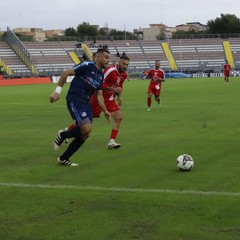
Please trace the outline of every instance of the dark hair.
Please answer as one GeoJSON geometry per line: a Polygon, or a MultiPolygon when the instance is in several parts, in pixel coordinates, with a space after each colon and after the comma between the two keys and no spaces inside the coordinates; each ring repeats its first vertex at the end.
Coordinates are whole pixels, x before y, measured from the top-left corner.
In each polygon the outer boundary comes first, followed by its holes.
{"type": "Polygon", "coordinates": [[[130,61],[130,59],[127,55],[123,55],[120,57],[120,61],[121,59],[130,61]]]}
{"type": "Polygon", "coordinates": [[[96,53],[96,54],[100,54],[98,53],[103,54],[101,53],[106,53],[110,54],[111,53],[107,50],[109,49],[103,48],[99,48],[96,53]]]}

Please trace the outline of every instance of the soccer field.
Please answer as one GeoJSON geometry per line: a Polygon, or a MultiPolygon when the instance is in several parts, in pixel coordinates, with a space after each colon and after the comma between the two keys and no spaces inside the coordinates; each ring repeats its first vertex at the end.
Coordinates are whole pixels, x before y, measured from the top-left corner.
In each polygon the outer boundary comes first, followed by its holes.
{"type": "Polygon", "coordinates": [[[160,108],[153,100],[152,111],[148,112],[146,110],[148,80],[135,80],[125,81],[122,111],[124,119],[117,140],[123,145],[120,149],[107,150],[107,144],[113,123],[108,124],[105,118],[94,119],[92,132],[90,137],[79,151],[72,157],[71,161],[79,163],[79,167],[65,167],[57,165],[56,159],[67,146],[62,147],[58,153],[53,150],[53,143],[57,130],[68,126],[72,121],[65,105],[65,97],[68,86],[64,87],[60,101],[53,104],[49,104],[49,96],[55,88],[54,84],[0,87],[0,115],[1,119],[0,130],[1,134],[0,143],[1,148],[0,189],[1,200],[0,209],[0,240],[71,240],[75,239],[92,240],[229,240],[240,239],[239,209],[240,194],[239,171],[240,97],[240,78],[231,78],[229,86],[224,83],[222,78],[198,78],[194,79],[168,79],[163,85],[160,108]],[[176,158],[183,153],[188,153],[193,157],[195,164],[193,169],[188,172],[177,171],[176,158]]]}

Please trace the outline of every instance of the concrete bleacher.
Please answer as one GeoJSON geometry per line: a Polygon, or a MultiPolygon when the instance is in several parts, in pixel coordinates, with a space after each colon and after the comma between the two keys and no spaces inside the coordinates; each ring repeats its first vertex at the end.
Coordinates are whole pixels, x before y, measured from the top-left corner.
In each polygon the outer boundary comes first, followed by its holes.
{"type": "Polygon", "coordinates": [[[211,70],[220,70],[225,62],[225,54],[223,46],[223,40],[219,38],[215,39],[204,38],[200,39],[171,39],[170,44],[173,55],[179,68],[183,70],[189,69],[196,70],[204,70],[202,71],[211,70]]]}
{"type": "Polygon", "coordinates": [[[129,69],[128,67],[129,72],[140,72],[150,68],[150,67],[154,66],[154,61],[157,59],[161,59],[162,65],[167,68],[168,63],[166,57],[165,57],[159,41],[151,41],[152,45],[148,45],[148,42],[132,40],[115,40],[113,41],[98,41],[96,45],[94,46],[91,42],[87,42],[87,46],[88,45],[91,52],[92,52],[96,51],[97,47],[107,45],[109,50],[111,54],[111,62],[120,60],[118,56],[117,58],[117,54],[118,52],[120,56],[124,53],[130,58],[129,69]]]}
{"type": "Polygon", "coordinates": [[[0,42],[0,57],[8,67],[12,70],[13,74],[13,76],[29,76],[31,75],[31,71],[28,68],[17,55],[8,45],[8,44],[4,42],[0,42]]]}
{"type": "Polygon", "coordinates": [[[161,43],[160,41],[154,40],[156,41],[150,40],[146,41],[140,41],[140,43],[142,50],[143,54],[145,55],[147,60],[150,67],[153,67],[154,65],[155,60],[160,60],[161,62],[161,68],[165,69],[169,68],[169,64],[166,56],[162,48],[161,43]]]}
{"type": "Polygon", "coordinates": [[[111,55],[110,59],[110,63],[119,61],[119,57],[117,57],[117,53],[119,53],[120,57],[124,52],[130,59],[129,69],[128,67],[129,72],[141,71],[143,69],[149,68],[149,66],[148,62],[146,58],[142,53],[142,51],[141,46],[140,46],[138,41],[134,40],[129,40],[125,41],[121,40],[116,40],[112,41],[96,41],[98,42],[94,44],[91,42],[85,42],[88,46],[91,52],[95,52],[98,48],[99,47],[106,46],[106,44],[111,55]]]}
{"type": "Polygon", "coordinates": [[[240,54],[240,38],[230,38],[228,39],[231,45],[231,49],[233,56],[233,57],[235,60],[235,67],[239,69],[240,69],[240,56],[239,58],[240,54]]]}
{"type": "Polygon", "coordinates": [[[66,69],[67,69],[73,66],[74,64],[70,56],[69,57],[69,52],[74,51],[75,51],[76,46],[77,42],[73,41],[69,42],[40,42],[42,43],[34,42],[25,42],[24,44],[30,53],[32,63],[36,68],[40,74],[41,75],[48,75],[49,72],[54,72],[59,73],[66,69]]]}
{"type": "MultiPolygon", "coordinates": [[[[84,42],[89,48],[92,53],[96,52],[98,47],[107,45],[111,55],[110,62],[118,61],[117,53],[122,55],[123,51],[130,59],[129,72],[142,72],[154,66],[155,60],[159,59],[161,62],[161,66],[165,71],[170,70],[166,49],[163,49],[162,43],[167,42],[170,50],[173,56],[179,71],[221,71],[226,58],[226,55],[223,44],[224,39],[218,38],[203,38],[199,39],[170,39],[167,41],[160,41],[156,40],[152,41],[121,40],[103,41],[98,41],[94,45],[93,42],[84,42]]],[[[32,63],[37,69],[40,75],[48,75],[52,73],[60,74],[65,69],[72,67],[75,64],[69,55],[69,52],[76,52],[77,41],[57,41],[55,42],[23,42],[24,46],[28,49],[32,63]]],[[[15,74],[22,73],[26,76],[31,74],[30,70],[27,67],[10,47],[6,43],[0,42],[0,58],[12,69],[15,74]]],[[[240,61],[239,57],[240,53],[240,38],[232,38],[227,40],[230,42],[231,50],[236,66],[240,67],[240,61]]]]}
{"type": "Polygon", "coordinates": [[[148,69],[150,66],[146,56],[143,52],[142,46],[141,45],[139,41],[133,40],[130,40],[126,41],[114,41],[114,43],[116,47],[118,52],[121,54],[124,52],[130,59],[129,70],[130,72],[143,71],[146,69],[148,69]]]}

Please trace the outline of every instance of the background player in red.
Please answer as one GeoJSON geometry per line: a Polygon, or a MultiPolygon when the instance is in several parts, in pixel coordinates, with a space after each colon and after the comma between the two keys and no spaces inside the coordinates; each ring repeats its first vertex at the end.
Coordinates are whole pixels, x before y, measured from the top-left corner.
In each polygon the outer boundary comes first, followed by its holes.
{"type": "MultiPolygon", "coordinates": [[[[111,114],[114,121],[110,136],[110,139],[108,143],[108,148],[111,149],[113,148],[118,149],[121,145],[115,141],[117,137],[120,126],[122,119],[122,114],[119,106],[123,105],[122,104],[122,90],[124,81],[128,78],[126,71],[130,60],[128,56],[125,55],[120,57],[120,59],[117,65],[110,66],[105,69],[104,70],[103,94],[105,104],[107,109],[111,114]],[[116,102],[116,97],[118,102],[116,102]]],[[[91,102],[93,117],[99,117],[102,111],[97,102],[94,94],[91,99],[91,102]]]]}
{"type": "Polygon", "coordinates": [[[162,84],[165,80],[165,72],[161,69],[160,68],[160,60],[156,60],[155,63],[155,67],[149,71],[147,75],[143,78],[150,77],[150,83],[148,88],[148,92],[147,105],[148,106],[147,111],[150,111],[151,109],[152,99],[152,95],[156,96],[155,97],[156,102],[157,100],[158,105],[160,105],[160,96],[162,84]]]}
{"type": "Polygon", "coordinates": [[[228,60],[226,60],[226,62],[223,67],[224,75],[224,79],[225,83],[229,84],[227,83],[229,83],[229,78],[231,67],[229,63],[228,64],[228,60]]]}

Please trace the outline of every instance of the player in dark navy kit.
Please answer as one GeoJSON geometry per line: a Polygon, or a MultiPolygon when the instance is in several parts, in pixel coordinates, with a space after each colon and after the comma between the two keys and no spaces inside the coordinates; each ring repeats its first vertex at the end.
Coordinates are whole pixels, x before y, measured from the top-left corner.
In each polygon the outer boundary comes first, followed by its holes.
{"type": "Polygon", "coordinates": [[[63,86],[67,79],[71,75],[75,75],[72,81],[70,86],[66,97],[68,109],[76,125],[73,129],[70,129],[66,131],[60,130],[58,132],[54,142],[54,148],[57,152],[64,140],[70,138],[74,138],[66,150],[57,160],[60,165],[71,166],[77,166],[78,164],[70,161],[70,157],[79,149],[89,136],[92,128],[92,111],[90,103],[90,99],[93,93],[96,91],[98,103],[106,117],[109,122],[111,115],[107,110],[105,106],[103,97],[102,92],[102,85],[104,76],[102,72],[102,69],[107,67],[109,63],[110,54],[107,49],[99,49],[96,53],[94,60],[94,62],[84,62],[69,69],[64,71],[63,72],[58,82],[55,90],[50,96],[50,102],[54,102],[58,100],[63,86]]]}

